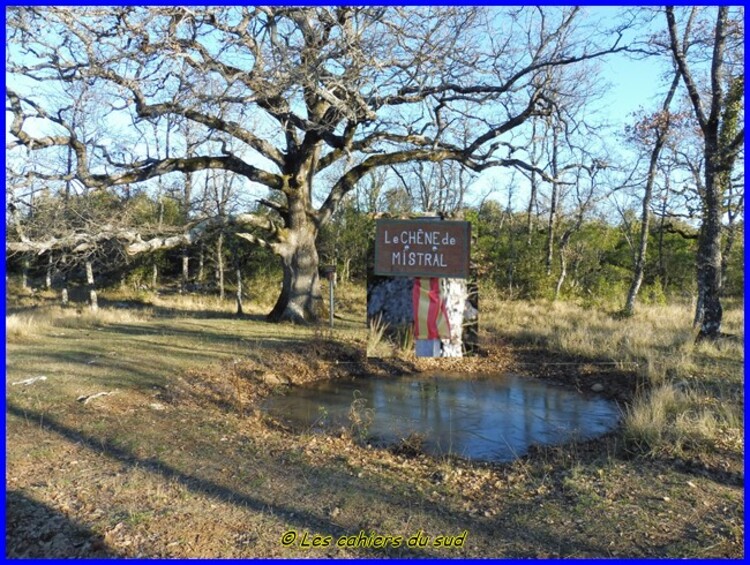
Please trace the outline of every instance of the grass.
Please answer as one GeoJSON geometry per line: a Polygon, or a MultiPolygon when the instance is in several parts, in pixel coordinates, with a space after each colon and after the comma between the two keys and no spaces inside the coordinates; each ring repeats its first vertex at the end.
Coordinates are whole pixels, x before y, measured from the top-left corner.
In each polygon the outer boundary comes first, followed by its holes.
{"type": "Polygon", "coordinates": [[[732,443],[735,449],[741,452],[743,433],[742,411],[740,406],[718,402],[706,393],[701,394],[693,390],[685,390],[669,385],[662,385],[638,397],[634,403],[626,409],[623,432],[625,439],[634,449],[654,455],[664,451],[679,455],[704,451],[710,452],[716,446],[732,443]]]}
{"type": "Polygon", "coordinates": [[[725,308],[724,331],[735,335],[737,339],[695,343],[696,331],[691,328],[692,314],[690,307],[683,304],[659,305],[640,305],[634,316],[624,319],[615,315],[616,311],[595,310],[569,303],[543,301],[521,302],[482,301],[483,312],[498,312],[483,318],[490,334],[550,352],[556,352],[590,362],[593,368],[600,362],[603,371],[609,363],[626,372],[636,371],[640,382],[640,391],[633,404],[625,410],[623,426],[626,443],[634,449],[652,454],[667,452],[679,456],[697,449],[711,450],[711,446],[728,442],[736,447],[743,437],[744,397],[743,362],[744,310],[739,306],[725,308]]]}
{"type": "Polygon", "coordinates": [[[685,305],[641,306],[631,318],[619,319],[607,311],[589,309],[569,303],[543,301],[490,303],[482,301],[483,314],[488,309],[503,314],[496,317],[483,318],[486,327],[491,331],[549,349],[591,359],[616,362],[625,368],[636,365],[644,378],[654,386],[671,379],[689,378],[702,361],[701,357],[742,359],[743,313],[741,307],[727,311],[724,321],[725,330],[738,336],[737,344],[724,344],[718,349],[712,345],[694,345],[696,333],[691,328],[692,312],[685,305]]]}
{"type": "Polygon", "coordinates": [[[374,414],[373,409],[367,406],[367,399],[362,397],[356,390],[348,414],[348,418],[350,422],[350,431],[353,437],[360,442],[364,442],[368,436],[369,430],[374,418],[374,414]]]}
{"type": "Polygon", "coordinates": [[[624,431],[626,440],[643,451],[654,450],[660,446],[670,444],[678,448],[684,441],[684,429],[678,430],[676,426],[678,420],[684,422],[693,404],[689,395],[669,385],[663,385],[650,391],[649,394],[640,396],[626,411],[624,431]]]}
{"type": "Polygon", "coordinates": [[[151,319],[152,315],[147,311],[134,311],[122,309],[99,309],[95,312],[87,309],[76,310],[52,307],[30,314],[14,314],[6,315],[6,338],[9,343],[42,337],[54,328],[83,329],[102,328],[106,326],[118,324],[133,324],[151,319]]]}
{"type": "MultiPolygon", "coordinates": [[[[482,342],[497,367],[495,355],[517,356],[532,348],[541,364],[565,354],[595,371],[608,371],[599,361],[620,365],[614,378],[639,377],[644,386],[627,408],[622,429],[598,441],[532,450],[528,457],[503,465],[476,464],[452,458],[433,459],[420,453],[418,437],[405,438],[400,450],[374,449],[356,440],[370,418],[370,405],[353,404],[352,431],[337,434],[295,433],[259,412],[255,392],[269,373],[294,380],[314,373],[343,375],[350,362],[322,362],[328,350],[348,355],[367,346],[363,289],[339,285],[336,327],[333,332],[263,322],[261,306],[253,302],[250,316],[236,319],[232,302],[196,301],[180,296],[144,296],[129,309],[108,306],[129,300],[127,294],[102,293],[102,307],[97,315],[40,303],[11,302],[7,319],[7,383],[43,374],[49,380],[7,388],[6,441],[6,490],[14,501],[7,511],[7,556],[19,555],[31,547],[41,556],[193,557],[739,557],[744,543],[742,346],[731,342],[693,345],[688,314],[678,307],[644,307],[630,320],[615,320],[610,314],[564,304],[481,301],[482,342]],[[408,537],[420,530],[431,536],[469,533],[462,549],[284,548],[279,540],[288,529],[335,537],[372,531],[408,537]],[[82,543],[51,543],[50,526],[71,523],[88,533],[82,543]],[[117,390],[86,405],[75,400],[80,395],[117,390]]],[[[727,307],[725,331],[741,334],[742,310],[727,307]]],[[[540,367],[528,365],[523,371],[534,376],[540,367]]],[[[383,363],[384,376],[399,365],[383,363]]]]}
{"type": "Polygon", "coordinates": [[[388,324],[384,322],[379,314],[370,323],[368,334],[367,347],[367,357],[371,357],[388,356],[392,355],[392,347],[386,338],[385,334],[388,328],[388,324]]]}
{"type": "Polygon", "coordinates": [[[39,322],[35,320],[34,315],[24,315],[12,314],[6,316],[6,322],[5,327],[7,340],[12,340],[27,339],[35,335],[39,322]]]}

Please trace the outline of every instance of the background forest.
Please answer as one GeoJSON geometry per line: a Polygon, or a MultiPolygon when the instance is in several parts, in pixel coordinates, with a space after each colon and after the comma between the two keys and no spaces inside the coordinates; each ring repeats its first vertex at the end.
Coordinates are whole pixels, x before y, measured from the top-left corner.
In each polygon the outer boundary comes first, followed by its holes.
{"type": "Polygon", "coordinates": [[[144,290],[170,285],[178,290],[256,297],[265,292],[278,297],[269,319],[317,320],[323,306],[318,267],[336,263],[343,281],[363,282],[374,219],[380,216],[437,215],[466,218],[473,223],[473,260],[482,282],[506,299],[539,298],[574,300],[633,314],[637,300],[655,304],[675,300],[692,306],[702,337],[721,335],[721,298],[742,296],[744,209],[744,83],[742,10],[733,8],[549,9],[218,9],[198,13],[177,9],[12,9],[8,12],[6,218],[8,269],[26,285],[59,289],[65,302],[68,285],[85,285],[93,308],[96,288],[118,284],[144,290]],[[658,80],[636,89],[645,103],[622,118],[622,95],[612,89],[619,65],[638,64],[658,80]]]}

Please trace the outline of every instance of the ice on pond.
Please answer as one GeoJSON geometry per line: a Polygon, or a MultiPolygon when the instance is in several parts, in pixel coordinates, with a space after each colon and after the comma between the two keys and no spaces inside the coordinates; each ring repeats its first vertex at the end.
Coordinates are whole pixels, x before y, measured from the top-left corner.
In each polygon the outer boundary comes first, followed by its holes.
{"type": "Polygon", "coordinates": [[[565,387],[511,374],[483,377],[460,378],[454,375],[408,376],[396,378],[363,378],[322,382],[309,386],[290,388],[287,394],[268,398],[264,406],[269,413],[301,429],[336,429],[355,426],[374,443],[385,445],[397,443],[414,434],[422,438],[422,449],[435,455],[453,454],[471,459],[489,461],[510,461],[522,455],[533,445],[556,445],[579,439],[590,439],[604,434],[616,427],[621,413],[616,404],[600,397],[587,397],[565,387]]]}

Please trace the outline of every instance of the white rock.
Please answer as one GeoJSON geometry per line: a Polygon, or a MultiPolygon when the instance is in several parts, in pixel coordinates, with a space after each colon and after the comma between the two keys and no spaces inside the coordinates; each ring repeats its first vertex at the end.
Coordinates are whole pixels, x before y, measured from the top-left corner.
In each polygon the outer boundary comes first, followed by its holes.
{"type": "Polygon", "coordinates": [[[20,381],[12,383],[10,384],[13,385],[23,385],[27,386],[39,381],[46,381],[48,377],[44,376],[37,376],[20,381]]]}
{"type": "Polygon", "coordinates": [[[81,402],[85,405],[94,400],[98,398],[115,394],[115,391],[104,391],[89,395],[82,395],[77,398],[77,401],[81,402]]]}

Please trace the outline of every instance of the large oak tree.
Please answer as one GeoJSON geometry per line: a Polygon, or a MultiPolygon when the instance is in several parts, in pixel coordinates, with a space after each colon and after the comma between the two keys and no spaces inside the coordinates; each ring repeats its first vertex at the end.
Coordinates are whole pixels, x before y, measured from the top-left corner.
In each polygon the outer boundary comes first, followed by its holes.
{"type": "MultiPolygon", "coordinates": [[[[34,152],[69,151],[75,162],[72,173],[39,168],[27,173],[37,179],[80,182],[89,190],[107,190],[120,185],[142,183],[163,175],[227,171],[244,179],[248,187],[262,185],[274,195],[262,201],[269,214],[253,212],[222,218],[195,217],[182,234],[147,236],[136,229],[113,232],[71,234],[79,246],[98,237],[117,239],[132,253],[190,244],[210,226],[234,226],[244,240],[270,248],[283,263],[283,288],[269,319],[315,320],[321,307],[316,236],[345,196],[371,170],[413,162],[454,161],[475,172],[498,165],[533,170],[514,140],[514,131],[535,116],[548,116],[563,93],[555,92],[557,71],[621,49],[620,34],[598,34],[594,28],[582,29],[580,8],[525,9],[338,7],[185,7],[48,7],[10,9],[7,18],[9,51],[6,105],[12,116],[10,145],[34,152]],[[71,100],[47,95],[57,85],[81,85],[98,94],[114,133],[86,137],[70,117],[71,100]],[[142,123],[157,125],[175,119],[191,121],[202,140],[180,155],[178,146],[168,155],[155,149],[142,123]]],[[[22,241],[8,244],[10,249],[30,251],[69,244],[63,237],[44,242],[22,241]]],[[[535,173],[551,181],[543,170],[535,173]]]]}

